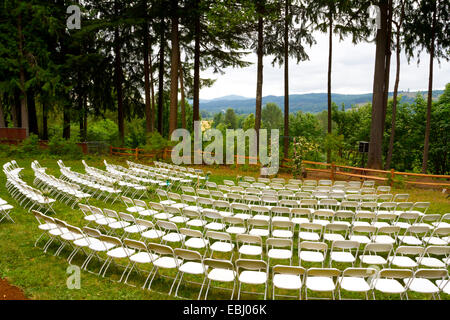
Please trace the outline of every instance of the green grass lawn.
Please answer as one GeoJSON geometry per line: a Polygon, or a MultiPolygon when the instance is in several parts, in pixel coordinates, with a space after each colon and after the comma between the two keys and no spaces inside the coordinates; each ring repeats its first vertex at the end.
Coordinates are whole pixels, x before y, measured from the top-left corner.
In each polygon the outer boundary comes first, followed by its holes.
{"type": "MultiPolygon", "coordinates": [[[[146,276],[140,276],[135,273],[131,276],[129,282],[137,285],[135,287],[115,282],[120,276],[123,270],[111,266],[105,278],[83,271],[81,273],[81,289],[68,289],[66,282],[70,274],[67,273],[68,264],[66,259],[71,249],[65,248],[58,257],[52,256],[58,246],[54,243],[45,254],[41,248],[47,238],[39,242],[38,247],[34,247],[34,242],[41,233],[37,227],[38,223],[32,214],[21,208],[5,189],[5,176],[2,172],[0,176],[0,197],[7,201],[15,207],[11,214],[16,223],[4,222],[0,223],[0,277],[5,278],[11,283],[23,289],[27,297],[33,299],[175,299],[167,294],[173,279],[157,277],[152,286],[152,291],[140,289],[146,276]]],[[[431,205],[428,212],[442,214],[450,212],[450,201],[439,191],[415,189],[407,189],[403,190],[395,189],[393,193],[407,193],[411,194],[410,201],[430,201],[431,205]]],[[[212,175],[210,180],[220,183],[225,179],[235,180],[236,175],[259,175],[255,170],[245,171],[241,168],[203,167],[204,171],[211,171],[212,175]]],[[[54,216],[82,228],[86,223],[80,210],[57,202],[54,207],[56,212],[54,216]]],[[[180,288],[179,294],[185,298],[196,299],[200,286],[193,284],[184,283],[180,288]]],[[[32,159],[18,160],[18,165],[25,168],[22,172],[23,179],[32,185],[34,174],[30,166],[32,159]]],[[[60,172],[55,159],[38,160],[42,167],[47,167],[47,173],[60,177],[60,172]]],[[[125,207],[120,201],[113,204],[91,199],[90,204],[103,208],[111,208],[117,211],[125,211],[125,207]]],[[[231,292],[211,288],[207,299],[229,299],[231,292]]],[[[85,172],[81,161],[63,160],[66,166],[71,167],[73,171],[85,172]]],[[[103,158],[89,156],[86,160],[89,165],[104,169],[103,158]]],[[[126,166],[124,158],[107,158],[108,162],[126,166]]],[[[85,257],[83,253],[79,253],[72,262],[77,265],[81,265],[85,257]]],[[[88,270],[98,271],[101,265],[93,259],[88,270]]],[[[410,298],[417,299],[429,299],[428,296],[410,293],[410,298]]],[[[397,299],[397,296],[387,296],[377,293],[377,299],[397,299]]],[[[247,299],[262,298],[262,296],[244,294],[241,298],[247,299]]],[[[186,280],[201,282],[203,278],[194,278],[187,276],[186,280]]],[[[297,250],[295,245],[294,256],[294,265],[298,265],[297,256],[297,250]]],[[[246,291],[253,291],[262,292],[261,288],[245,288],[246,291]]],[[[364,297],[348,293],[344,297],[362,298],[364,297]]],[[[0,159],[1,166],[11,159],[0,159]]],[[[449,295],[441,294],[442,299],[450,299],[449,295]]],[[[146,200],[157,200],[155,194],[146,200]]],[[[162,272],[173,277],[174,273],[162,272]]],[[[289,178],[288,173],[279,176],[289,178]]],[[[278,261],[271,261],[272,266],[278,261]]],[[[344,264],[341,269],[345,268],[344,264]]]]}

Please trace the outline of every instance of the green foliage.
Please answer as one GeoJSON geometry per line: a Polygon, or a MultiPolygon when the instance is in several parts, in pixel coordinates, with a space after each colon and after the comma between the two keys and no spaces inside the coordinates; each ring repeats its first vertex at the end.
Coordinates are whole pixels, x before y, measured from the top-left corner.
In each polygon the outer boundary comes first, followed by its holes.
{"type": "Polygon", "coordinates": [[[106,141],[110,143],[117,139],[118,135],[118,128],[117,124],[113,121],[109,119],[100,119],[102,120],[93,121],[88,125],[87,136],[87,141],[106,141]]]}
{"type": "Polygon", "coordinates": [[[81,159],[83,155],[81,147],[77,145],[74,140],[67,140],[57,136],[53,136],[49,141],[48,146],[48,154],[64,158],[72,159],[76,160],[77,159],[81,159]]]}
{"type": "Polygon", "coordinates": [[[161,136],[158,132],[154,132],[152,133],[148,133],[146,137],[146,143],[143,147],[144,150],[149,152],[162,150],[163,149],[173,144],[174,143],[170,141],[161,136]]]}
{"type": "Polygon", "coordinates": [[[269,130],[274,129],[278,129],[281,131],[283,128],[283,114],[281,110],[277,104],[273,103],[267,103],[263,108],[261,112],[262,123],[262,127],[269,130]]]}
{"type": "Polygon", "coordinates": [[[294,139],[293,148],[294,149],[293,164],[294,168],[293,173],[294,177],[303,177],[305,171],[304,170],[303,160],[307,160],[308,156],[317,152],[319,146],[315,143],[307,140],[305,137],[299,136],[294,139]]]}

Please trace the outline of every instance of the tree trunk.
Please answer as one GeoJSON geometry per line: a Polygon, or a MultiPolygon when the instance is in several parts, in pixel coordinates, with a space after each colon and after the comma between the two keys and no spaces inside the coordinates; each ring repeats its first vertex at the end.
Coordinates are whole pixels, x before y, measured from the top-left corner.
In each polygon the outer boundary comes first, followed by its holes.
{"type": "MultiPolygon", "coordinates": [[[[332,47],[333,43],[332,39],[333,33],[333,18],[332,11],[330,8],[329,19],[329,46],[328,69],[328,73],[327,94],[328,112],[327,117],[328,119],[327,124],[327,131],[330,136],[332,132],[332,108],[331,85],[332,63],[332,47]]],[[[331,150],[332,149],[328,148],[327,153],[327,162],[330,163],[331,161],[331,150]]]]}
{"type": "Polygon", "coordinates": [[[385,124],[389,93],[390,72],[391,58],[391,45],[392,41],[391,37],[392,33],[392,26],[393,4],[393,0],[389,0],[388,8],[389,12],[388,19],[388,32],[386,42],[387,40],[386,48],[387,52],[386,53],[385,78],[384,98],[383,103],[383,130],[384,132],[385,124]]]}
{"type": "Polygon", "coordinates": [[[158,131],[162,136],[163,134],[163,105],[164,83],[164,54],[165,56],[164,50],[165,46],[164,27],[164,21],[162,21],[161,30],[160,40],[159,65],[159,73],[158,78],[159,76],[158,101],[158,121],[157,125],[158,131]]]}
{"type": "Polygon", "coordinates": [[[184,129],[186,129],[186,121],[185,102],[185,94],[184,89],[183,74],[183,70],[181,62],[180,61],[179,68],[179,78],[180,82],[181,98],[181,127],[184,129]]]}
{"type": "Polygon", "coordinates": [[[39,134],[38,127],[35,101],[34,90],[30,88],[27,93],[28,114],[29,116],[29,133],[32,133],[37,135],[39,134]]]}
{"type": "Polygon", "coordinates": [[[437,14],[437,5],[435,2],[435,6],[433,14],[433,20],[431,40],[430,51],[429,74],[427,105],[426,128],[425,132],[424,149],[423,154],[422,173],[425,174],[427,173],[427,168],[429,148],[429,143],[431,120],[432,97],[433,85],[433,72],[435,49],[435,33],[437,14]]]}
{"type": "Polygon", "coordinates": [[[145,21],[143,25],[143,47],[144,69],[144,80],[145,104],[146,126],[146,133],[153,131],[151,106],[150,95],[149,62],[149,41],[148,28],[148,24],[146,20],[147,18],[146,16],[147,4],[145,0],[143,2],[144,9],[143,7],[145,17],[145,21]]]}
{"type": "MultiPolygon", "coordinates": [[[[124,145],[124,117],[123,102],[122,79],[122,75],[121,52],[121,48],[120,31],[118,26],[116,26],[114,32],[114,41],[115,63],[115,84],[117,96],[118,112],[118,121],[119,137],[121,145],[124,145]]],[[[119,12],[117,0],[115,2],[115,18],[119,20],[119,12]]]]}
{"type": "Polygon", "coordinates": [[[257,56],[257,78],[256,99],[255,122],[255,128],[257,136],[257,149],[259,153],[259,132],[261,125],[261,120],[262,98],[263,74],[263,31],[263,18],[261,13],[259,13],[258,24],[258,33],[257,56]]]}
{"type": "Polygon", "coordinates": [[[195,7],[196,13],[195,11],[194,32],[194,72],[193,95],[193,121],[200,121],[199,102],[200,78],[200,31],[201,33],[200,24],[200,13],[198,12],[199,8],[199,0],[195,0],[195,7]]]}
{"type": "Polygon", "coordinates": [[[27,96],[25,86],[26,79],[25,78],[25,70],[23,65],[24,61],[23,62],[24,52],[23,48],[24,46],[24,38],[22,32],[22,17],[19,13],[18,20],[18,24],[19,52],[20,84],[20,89],[21,93],[20,97],[21,123],[21,127],[26,129],[26,136],[30,135],[29,134],[29,120],[28,113],[27,96]]]}
{"type": "Polygon", "coordinates": [[[150,52],[149,62],[150,66],[150,71],[151,97],[151,123],[152,131],[154,131],[155,123],[155,98],[154,85],[153,72],[152,57],[152,53],[150,52]]]}
{"type": "Polygon", "coordinates": [[[5,115],[3,110],[3,106],[2,99],[3,96],[0,92],[0,128],[2,128],[6,127],[5,120],[5,115]]]}
{"type": "Polygon", "coordinates": [[[48,103],[44,102],[42,104],[42,140],[48,140],[48,109],[47,104],[48,103]]]}
{"type": "Polygon", "coordinates": [[[169,137],[177,126],[178,97],[178,84],[179,62],[179,57],[178,28],[178,16],[177,12],[178,6],[178,0],[172,0],[172,8],[171,41],[172,45],[171,56],[171,83],[170,98],[169,121],[169,137]]]}
{"type": "Polygon", "coordinates": [[[290,0],[285,0],[285,12],[284,35],[284,158],[286,159],[288,158],[289,144],[289,34],[288,30],[289,26],[289,12],[290,0]]]}
{"type": "Polygon", "coordinates": [[[393,98],[392,114],[391,125],[391,130],[388,150],[388,154],[386,160],[385,166],[385,170],[389,170],[391,168],[391,164],[393,151],[393,147],[395,138],[396,116],[398,90],[400,77],[400,60],[401,48],[400,37],[401,27],[403,22],[404,10],[404,3],[402,3],[400,19],[397,25],[396,42],[396,75],[394,87],[393,98]]]}
{"type": "Polygon", "coordinates": [[[388,7],[387,0],[380,0],[379,4],[381,15],[381,29],[377,30],[376,43],[376,53],[374,79],[373,90],[372,113],[372,117],[370,135],[370,140],[367,167],[369,168],[380,169],[382,168],[382,149],[383,127],[383,105],[385,81],[385,68],[386,58],[387,16],[388,7]]]}
{"type": "Polygon", "coordinates": [[[70,128],[70,124],[71,120],[70,113],[71,106],[67,101],[63,107],[63,138],[66,139],[70,139],[71,132],[70,128]]]}
{"type": "Polygon", "coordinates": [[[20,91],[19,89],[15,89],[14,92],[14,100],[13,107],[11,113],[13,124],[14,127],[16,128],[20,128],[21,126],[21,108],[20,91]]]}

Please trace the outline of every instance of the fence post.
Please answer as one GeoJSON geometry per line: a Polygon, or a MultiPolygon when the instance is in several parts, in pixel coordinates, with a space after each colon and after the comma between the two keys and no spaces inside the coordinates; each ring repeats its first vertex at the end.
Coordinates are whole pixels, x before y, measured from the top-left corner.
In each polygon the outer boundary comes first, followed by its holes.
{"type": "Polygon", "coordinates": [[[333,161],[331,164],[331,180],[334,181],[335,179],[335,164],[333,161]]]}
{"type": "Polygon", "coordinates": [[[394,178],[395,174],[394,169],[391,169],[391,180],[390,185],[392,189],[394,182],[394,178]]]}
{"type": "Polygon", "coordinates": [[[138,159],[138,150],[139,150],[136,146],[135,153],[135,157],[137,161],[138,159]]]}
{"type": "Polygon", "coordinates": [[[110,156],[112,156],[112,149],[113,149],[112,145],[109,146],[110,152],[110,156]]]}

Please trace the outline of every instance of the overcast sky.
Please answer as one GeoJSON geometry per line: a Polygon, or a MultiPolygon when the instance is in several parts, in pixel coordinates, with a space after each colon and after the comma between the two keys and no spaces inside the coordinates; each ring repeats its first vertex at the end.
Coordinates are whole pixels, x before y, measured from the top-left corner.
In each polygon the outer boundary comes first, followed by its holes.
{"type": "MultiPolygon", "coordinates": [[[[335,36],[333,40],[332,93],[345,93],[349,94],[368,93],[372,92],[376,43],[360,43],[354,46],[349,38],[341,42],[335,36]]],[[[290,59],[289,73],[290,83],[290,94],[326,92],[327,88],[328,40],[327,34],[321,33],[315,33],[317,44],[307,50],[310,60],[296,64],[296,60],[290,59]]],[[[210,99],[232,94],[252,98],[256,97],[256,54],[247,55],[246,61],[255,62],[250,67],[238,69],[230,68],[225,69],[225,74],[215,74],[210,70],[203,71],[200,77],[217,79],[213,87],[201,89],[200,99],[210,99]]],[[[408,66],[406,57],[402,53],[401,62],[401,70],[399,90],[409,90],[413,91],[420,90],[426,91],[428,86],[428,79],[429,57],[427,53],[422,53],[419,67],[415,58],[408,66]]],[[[283,68],[276,65],[272,67],[272,57],[268,56],[264,58],[263,91],[263,96],[272,95],[280,96],[284,95],[283,82],[283,68]]],[[[441,66],[435,60],[433,90],[444,89],[446,83],[450,81],[450,62],[441,61],[441,66]]],[[[390,91],[393,91],[396,69],[395,52],[392,53],[390,91]]]]}

